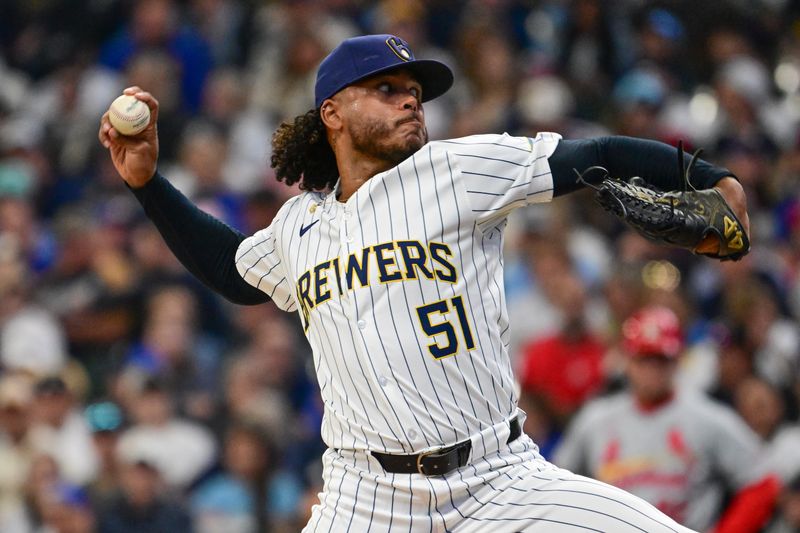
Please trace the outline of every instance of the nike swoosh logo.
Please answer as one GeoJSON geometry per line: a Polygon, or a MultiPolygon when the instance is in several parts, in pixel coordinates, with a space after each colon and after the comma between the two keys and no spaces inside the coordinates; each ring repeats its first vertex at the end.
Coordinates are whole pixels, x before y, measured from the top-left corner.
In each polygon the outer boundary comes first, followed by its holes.
{"type": "Polygon", "coordinates": [[[299,231],[299,236],[301,237],[312,227],[318,222],[319,222],[319,218],[308,225],[306,226],[301,226],[301,227],[299,231]]]}

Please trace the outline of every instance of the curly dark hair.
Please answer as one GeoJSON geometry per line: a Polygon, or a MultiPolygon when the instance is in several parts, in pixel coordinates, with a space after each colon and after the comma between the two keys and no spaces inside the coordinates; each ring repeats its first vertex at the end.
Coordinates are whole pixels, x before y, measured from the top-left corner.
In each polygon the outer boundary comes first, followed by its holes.
{"type": "Polygon", "coordinates": [[[338,178],[338,170],[334,153],[327,139],[325,127],[320,117],[319,110],[313,109],[291,121],[283,122],[272,137],[272,148],[271,165],[275,170],[277,180],[282,181],[289,186],[299,182],[300,189],[307,191],[332,189],[338,178]]]}

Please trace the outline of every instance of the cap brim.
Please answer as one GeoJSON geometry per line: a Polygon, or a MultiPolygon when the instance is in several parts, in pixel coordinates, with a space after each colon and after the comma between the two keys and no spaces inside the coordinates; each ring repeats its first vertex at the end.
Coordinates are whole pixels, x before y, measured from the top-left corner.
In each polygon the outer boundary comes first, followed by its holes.
{"type": "Polygon", "coordinates": [[[416,78],[422,87],[422,102],[430,101],[444,94],[452,87],[454,80],[454,75],[451,69],[445,64],[435,60],[414,60],[374,70],[352,81],[336,90],[331,96],[351,85],[376,75],[403,69],[409,70],[416,78]]]}
{"type": "Polygon", "coordinates": [[[415,76],[422,87],[422,101],[425,102],[432,100],[444,94],[452,87],[454,80],[454,76],[452,70],[446,65],[440,62],[433,60],[416,60],[394,68],[408,68],[415,76]]]}

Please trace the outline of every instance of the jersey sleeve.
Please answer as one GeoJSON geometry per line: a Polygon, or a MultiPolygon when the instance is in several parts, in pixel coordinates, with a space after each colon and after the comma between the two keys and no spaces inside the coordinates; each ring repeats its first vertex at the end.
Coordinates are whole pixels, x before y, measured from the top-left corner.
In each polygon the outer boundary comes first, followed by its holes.
{"type": "Polygon", "coordinates": [[[735,412],[723,406],[714,406],[716,413],[712,413],[711,417],[713,456],[717,462],[716,466],[726,481],[735,491],[764,476],[762,457],[763,453],[762,446],[758,437],[735,412]]]}
{"type": "Polygon", "coordinates": [[[513,209],[530,204],[550,201],[553,196],[553,181],[548,160],[562,136],[554,133],[540,133],[535,137],[514,137],[507,134],[499,135],[479,135],[448,141],[448,150],[460,171],[470,206],[480,227],[491,227],[504,220],[513,209]]]}
{"type": "Polygon", "coordinates": [[[281,226],[282,216],[285,212],[285,207],[278,213],[270,226],[257,232],[243,241],[238,248],[235,261],[238,272],[247,283],[267,294],[280,309],[290,312],[296,310],[296,305],[291,284],[282,258],[276,237],[276,229],[281,226]]]}
{"type": "MultiPolygon", "coordinates": [[[[635,176],[641,177],[650,185],[664,191],[681,190],[684,185],[683,178],[678,171],[677,165],[676,150],[673,146],[657,141],[623,136],[609,136],[586,139],[566,139],[558,143],[557,147],[548,159],[554,182],[554,197],[581,189],[585,185],[577,178],[576,171],[584,171],[593,166],[600,166],[607,170],[610,177],[627,180],[635,176]]],[[[727,168],[715,166],[705,160],[697,158],[691,172],[691,185],[698,189],[708,189],[727,176],[736,177],[727,168]]],[[[587,183],[598,184],[606,175],[602,172],[590,172],[583,175],[587,183]]],[[[688,153],[684,153],[684,166],[688,169],[693,156],[688,153]]]]}

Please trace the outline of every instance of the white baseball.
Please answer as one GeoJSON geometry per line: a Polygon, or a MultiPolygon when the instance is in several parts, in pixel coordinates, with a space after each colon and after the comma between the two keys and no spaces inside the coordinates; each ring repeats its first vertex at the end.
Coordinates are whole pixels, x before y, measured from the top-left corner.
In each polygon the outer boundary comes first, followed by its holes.
{"type": "Polygon", "coordinates": [[[121,95],[112,102],[109,109],[109,120],[111,124],[120,134],[129,136],[138,134],[145,129],[149,122],[150,118],[150,112],[148,106],[143,102],[130,95],[121,95]]]}

